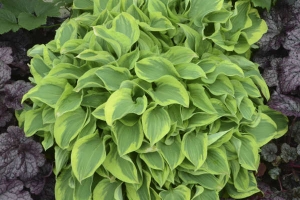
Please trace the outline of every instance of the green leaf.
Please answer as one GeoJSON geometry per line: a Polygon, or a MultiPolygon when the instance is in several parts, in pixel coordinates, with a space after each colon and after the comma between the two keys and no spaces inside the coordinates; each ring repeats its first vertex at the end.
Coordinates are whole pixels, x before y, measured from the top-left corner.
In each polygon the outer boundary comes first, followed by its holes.
{"type": "Polygon", "coordinates": [[[73,0],[73,9],[88,10],[94,9],[93,8],[93,1],[91,0],[73,0]]]}
{"type": "Polygon", "coordinates": [[[206,174],[196,175],[181,171],[180,170],[178,175],[183,182],[190,184],[196,185],[200,185],[206,189],[217,191],[220,191],[224,186],[225,185],[221,183],[223,182],[215,176],[211,174],[206,174]]]}
{"type": "MultiPolygon", "coordinates": [[[[182,30],[186,38],[184,42],[184,45],[189,48],[191,49],[198,54],[199,57],[201,57],[204,53],[212,51],[211,50],[211,42],[207,41],[208,40],[203,40],[202,34],[195,30],[191,27],[185,24],[178,24],[182,30]]],[[[180,39],[180,43],[182,39],[180,39]]]]}
{"type": "Polygon", "coordinates": [[[139,154],[139,156],[146,164],[146,165],[152,169],[159,170],[163,170],[164,168],[164,160],[163,158],[160,154],[160,153],[156,151],[157,152],[151,152],[147,153],[139,154]]]}
{"type": "Polygon", "coordinates": [[[154,82],[154,88],[149,90],[148,92],[152,98],[155,102],[162,106],[165,106],[173,104],[179,104],[185,107],[189,107],[189,96],[183,84],[180,82],[175,78],[171,76],[165,76],[161,78],[154,82]]]}
{"type": "Polygon", "coordinates": [[[93,68],[89,70],[80,77],[79,78],[77,81],[77,84],[75,88],[73,89],[77,92],[78,92],[84,88],[93,87],[99,87],[103,88],[105,87],[104,84],[99,77],[95,74],[98,69],[99,68],[93,68]]]}
{"type": "Polygon", "coordinates": [[[106,102],[110,95],[110,94],[111,93],[107,92],[91,91],[87,91],[89,92],[85,95],[83,97],[81,104],[83,106],[89,107],[96,108],[100,105],[101,105],[106,102]]]}
{"type": "Polygon", "coordinates": [[[104,26],[102,25],[98,25],[100,26],[95,26],[93,27],[94,33],[96,36],[101,38],[111,45],[118,58],[119,58],[130,50],[132,45],[131,38],[120,32],[118,32],[112,29],[108,29],[104,26]]]}
{"type": "Polygon", "coordinates": [[[92,198],[92,192],[91,190],[93,181],[93,177],[89,177],[81,182],[81,183],[76,180],[75,181],[75,185],[73,197],[74,197],[74,200],[91,200],[92,198]]]}
{"type": "Polygon", "coordinates": [[[177,200],[185,200],[190,199],[191,193],[190,189],[187,187],[183,185],[180,185],[175,188],[169,190],[165,190],[159,193],[159,195],[162,199],[163,200],[170,200],[168,199],[177,200]]]}
{"type": "Polygon", "coordinates": [[[101,64],[101,65],[105,65],[115,61],[115,59],[109,52],[105,51],[95,51],[90,49],[86,49],[79,54],[76,57],[83,60],[90,61],[94,61],[101,64]]]}
{"type": "Polygon", "coordinates": [[[220,199],[219,194],[217,191],[213,190],[204,189],[204,191],[198,196],[197,196],[191,200],[209,200],[207,199],[212,200],[218,200],[220,199]]]}
{"type": "Polygon", "coordinates": [[[206,133],[200,133],[202,132],[196,133],[195,131],[191,131],[193,132],[186,133],[183,137],[181,145],[181,149],[186,158],[195,166],[195,170],[199,169],[201,166],[205,161],[207,157],[207,150],[208,138],[206,133]]]}
{"type": "Polygon", "coordinates": [[[95,134],[91,134],[84,136],[76,141],[73,147],[73,149],[71,155],[71,160],[72,170],[75,176],[79,182],[89,177],[93,176],[93,175],[99,167],[104,161],[106,157],[105,145],[104,142],[99,136],[98,132],[95,132],[95,134]]]}
{"type": "Polygon", "coordinates": [[[37,83],[41,81],[41,79],[45,77],[49,72],[50,71],[50,67],[47,65],[46,65],[44,60],[39,56],[35,56],[31,61],[29,67],[30,65],[30,71],[32,74],[34,78],[37,83]]]}
{"type": "Polygon", "coordinates": [[[168,60],[164,58],[160,57],[148,57],[136,62],[135,70],[136,74],[139,78],[140,78],[149,82],[157,81],[157,80],[166,75],[170,75],[175,77],[179,77],[179,75],[176,70],[172,63],[168,60]]]}
{"type": "Polygon", "coordinates": [[[288,118],[281,113],[277,111],[271,109],[267,106],[260,106],[264,114],[268,115],[276,124],[277,128],[277,134],[273,137],[276,139],[284,135],[288,130],[288,118]]]}
{"type": "Polygon", "coordinates": [[[139,23],[140,26],[146,31],[150,32],[154,32],[165,31],[175,29],[175,28],[172,24],[172,23],[168,18],[163,16],[162,13],[158,12],[151,12],[150,14],[149,12],[150,18],[150,23],[140,22],[139,23]]]}
{"type": "Polygon", "coordinates": [[[213,0],[209,1],[203,0],[190,0],[190,8],[188,11],[188,16],[193,19],[193,22],[194,20],[196,25],[197,25],[201,23],[204,16],[214,11],[220,10],[221,9],[223,5],[223,1],[221,0],[213,0]]]}
{"type": "Polygon", "coordinates": [[[245,119],[252,120],[252,116],[253,116],[256,110],[256,109],[253,103],[249,98],[245,97],[244,97],[240,103],[238,107],[242,115],[245,119]]]}
{"type": "Polygon", "coordinates": [[[114,135],[115,136],[119,154],[121,156],[123,156],[131,152],[135,151],[141,147],[143,141],[144,135],[141,121],[140,120],[137,122],[135,122],[133,126],[128,126],[124,124],[120,121],[116,121],[112,128],[114,135]]]}
{"type": "Polygon", "coordinates": [[[267,143],[277,135],[277,126],[275,122],[267,115],[263,113],[261,113],[260,116],[260,122],[254,127],[249,126],[244,128],[246,132],[254,136],[258,145],[261,147],[267,143]]]}
{"type": "Polygon", "coordinates": [[[120,86],[122,82],[127,80],[131,79],[132,75],[130,73],[128,69],[124,68],[117,67],[113,66],[110,66],[106,65],[108,66],[103,66],[100,68],[95,72],[98,77],[102,80],[107,90],[115,91],[115,90],[119,89],[120,86]]]}
{"type": "Polygon", "coordinates": [[[107,170],[118,179],[126,183],[132,183],[134,184],[139,183],[138,175],[137,173],[137,169],[135,165],[129,156],[125,155],[121,157],[119,156],[116,145],[110,143],[110,150],[103,164],[106,170],[107,170]]]}
{"type": "Polygon", "coordinates": [[[125,35],[131,40],[130,45],[130,46],[134,44],[138,39],[140,34],[140,30],[138,24],[133,16],[125,12],[120,13],[117,17],[116,16],[112,22],[112,29],[125,35]]]}
{"type": "MultiPolygon", "coordinates": [[[[60,50],[60,54],[64,54],[71,53],[78,54],[85,50],[86,49],[90,48],[89,47],[88,43],[82,39],[71,39],[73,40],[66,41],[62,46],[60,50]]],[[[77,18],[76,20],[78,20],[77,18]]]]}
{"type": "Polygon", "coordinates": [[[227,76],[224,76],[220,75],[215,81],[214,83],[207,85],[208,90],[214,95],[226,95],[234,96],[234,88],[230,80],[227,76]]]}
{"type": "Polygon", "coordinates": [[[212,174],[223,174],[229,175],[230,173],[229,165],[228,164],[228,160],[225,149],[226,148],[212,148],[208,149],[207,156],[207,157],[200,169],[208,172],[212,174]]]}
{"type": "Polygon", "coordinates": [[[194,83],[192,84],[188,84],[188,89],[190,97],[194,105],[206,112],[211,114],[216,113],[216,111],[213,106],[211,102],[209,97],[205,91],[205,89],[202,84],[194,83]]]}
{"type": "Polygon", "coordinates": [[[210,114],[203,112],[196,112],[198,113],[194,113],[190,119],[188,119],[188,127],[191,128],[199,127],[208,125],[212,123],[217,120],[217,119],[221,117],[216,114],[210,114]]]}
{"type": "Polygon", "coordinates": [[[57,177],[58,175],[61,171],[67,164],[68,161],[70,157],[70,154],[71,152],[67,150],[63,149],[59,148],[61,147],[56,146],[54,147],[55,153],[55,166],[54,173],[55,173],[57,177]]]}
{"type": "Polygon", "coordinates": [[[183,63],[175,66],[176,69],[181,78],[191,80],[196,79],[202,77],[206,77],[206,76],[205,72],[201,69],[199,65],[191,63],[183,63]]]}
{"type": "Polygon", "coordinates": [[[17,22],[17,20],[15,14],[10,11],[10,10],[1,8],[3,9],[0,9],[0,22],[1,26],[0,33],[1,34],[11,31],[9,30],[17,31],[20,27],[17,22]]]}
{"type": "Polygon", "coordinates": [[[70,19],[72,20],[66,20],[62,23],[60,27],[57,31],[55,36],[55,40],[57,48],[60,49],[64,44],[66,42],[73,39],[77,39],[78,34],[77,32],[78,28],[78,24],[76,23],[74,19],[70,19]]]}
{"type": "Polygon", "coordinates": [[[243,168],[250,170],[256,170],[258,169],[259,161],[259,156],[258,151],[259,147],[253,137],[249,135],[241,135],[243,136],[235,137],[233,136],[231,139],[235,147],[238,154],[239,163],[240,163],[243,168]]]}
{"type": "Polygon", "coordinates": [[[82,90],[81,92],[73,92],[73,87],[69,84],[67,83],[64,91],[58,100],[55,107],[55,113],[56,117],[60,116],[65,113],[76,110],[80,106],[83,96],[82,90]]]}
{"type": "Polygon", "coordinates": [[[265,8],[269,11],[271,7],[272,3],[272,0],[251,0],[251,1],[255,7],[258,7],[265,8]]]}
{"type": "Polygon", "coordinates": [[[52,77],[47,77],[42,80],[40,84],[34,87],[26,93],[23,97],[22,102],[29,98],[31,99],[40,101],[44,103],[53,108],[55,108],[57,102],[64,90],[66,84],[66,80],[64,80],[52,77]]]}
{"type": "Polygon", "coordinates": [[[55,189],[55,199],[58,200],[74,200],[73,197],[73,195],[74,189],[69,186],[69,184],[67,184],[72,177],[71,173],[71,169],[69,166],[68,168],[63,170],[61,174],[60,174],[56,180],[55,189]]]}
{"type": "Polygon", "coordinates": [[[39,27],[44,24],[46,24],[47,15],[38,16],[34,16],[34,15],[30,13],[23,12],[18,15],[18,22],[20,26],[28,30],[32,30],[39,27]]]}
{"type": "Polygon", "coordinates": [[[120,184],[121,186],[122,182],[111,179],[112,180],[107,179],[103,179],[97,184],[93,192],[93,199],[96,200],[100,200],[117,199],[113,197],[115,197],[117,193],[122,192],[121,189],[120,184]]]}
{"type": "Polygon", "coordinates": [[[45,131],[43,135],[44,135],[44,140],[42,141],[42,145],[45,151],[46,151],[53,146],[54,142],[54,138],[52,133],[51,132],[47,132],[45,131]]]}
{"type": "Polygon", "coordinates": [[[189,48],[181,46],[173,46],[172,48],[171,46],[167,52],[162,54],[162,57],[168,59],[173,65],[184,64],[190,63],[193,58],[198,58],[198,55],[193,51],[189,48]]]}
{"type": "Polygon", "coordinates": [[[56,65],[55,66],[55,67],[51,69],[51,70],[48,75],[50,76],[62,78],[69,79],[77,79],[85,73],[88,69],[85,67],[79,67],[75,65],[68,63],[60,63],[56,65]]]}
{"type": "Polygon", "coordinates": [[[107,124],[111,126],[114,121],[123,117],[128,114],[133,113],[140,115],[146,110],[147,104],[147,99],[145,95],[144,95],[133,100],[132,95],[131,97],[132,90],[127,88],[122,88],[112,93],[107,102],[105,106],[105,117],[107,124]]]}
{"type": "Polygon", "coordinates": [[[56,118],[56,120],[54,126],[54,137],[56,142],[60,148],[64,149],[68,148],[71,141],[73,139],[77,136],[83,127],[84,123],[86,119],[86,112],[80,107],[76,109],[76,110],[68,112],[56,118]]]}
{"type": "Polygon", "coordinates": [[[148,172],[144,171],[143,172],[143,182],[140,188],[136,189],[136,186],[133,184],[126,184],[126,192],[129,199],[153,199],[151,198],[150,197],[150,190],[151,176],[148,172]]]}
{"type": "Polygon", "coordinates": [[[154,107],[148,109],[143,113],[142,118],[142,123],[145,136],[149,139],[151,147],[153,145],[163,138],[169,131],[171,127],[171,121],[167,111],[162,107],[154,107]]]}
{"type": "Polygon", "coordinates": [[[177,166],[181,164],[185,157],[182,151],[181,150],[181,142],[179,137],[176,137],[175,141],[172,144],[168,145],[162,142],[158,142],[157,145],[157,147],[159,151],[166,161],[172,170],[174,170],[177,166]]]}
{"type": "Polygon", "coordinates": [[[38,131],[40,130],[44,130],[45,129],[45,125],[43,124],[43,120],[42,115],[43,109],[41,108],[37,109],[35,109],[27,111],[26,111],[25,115],[24,130],[26,136],[29,137],[33,135],[38,131]]]}

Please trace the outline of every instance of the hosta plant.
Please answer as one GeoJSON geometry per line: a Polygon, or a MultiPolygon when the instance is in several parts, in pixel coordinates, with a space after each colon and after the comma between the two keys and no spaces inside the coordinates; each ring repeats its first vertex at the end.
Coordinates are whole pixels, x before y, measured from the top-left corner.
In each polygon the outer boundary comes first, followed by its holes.
{"type": "MultiPolygon", "coordinates": [[[[259,163],[259,148],[272,139],[282,136],[286,130],[286,117],[264,105],[265,100],[269,99],[269,90],[258,70],[258,65],[248,60],[244,55],[249,55],[250,46],[258,41],[267,28],[265,22],[260,19],[257,11],[251,6],[250,1],[239,1],[235,2],[219,0],[156,0],[146,1],[125,0],[127,1],[109,0],[105,1],[93,1],[92,9],[64,22],[58,30],[54,40],[45,45],[36,45],[28,53],[32,58],[30,66],[34,87],[23,97],[24,109],[16,115],[27,136],[36,135],[42,137],[45,150],[54,148],[56,181],[55,194],[57,200],[90,199],[100,200],[123,199],[145,200],[174,199],[183,200],[218,199],[222,197],[244,198],[253,194],[259,192],[254,175],[259,163]]],[[[83,8],[92,3],[81,1],[83,8]]]]}

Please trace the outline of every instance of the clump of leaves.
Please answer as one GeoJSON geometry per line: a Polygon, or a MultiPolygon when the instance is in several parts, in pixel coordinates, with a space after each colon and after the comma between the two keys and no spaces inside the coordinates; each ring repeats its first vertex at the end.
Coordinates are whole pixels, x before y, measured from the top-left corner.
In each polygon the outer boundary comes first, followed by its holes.
{"type": "Polygon", "coordinates": [[[1,4],[0,9],[0,23],[1,25],[0,30],[0,34],[2,34],[11,31],[11,30],[15,32],[21,28],[25,28],[27,30],[32,30],[41,26],[42,25],[46,24],[47,17],[60,17],[60,6],[68,4],[72,2],[72,0],[61,0],[57,1],[57,0],[52,1],[34,0],[1,0],[0,3],[1,4]]]}
{"type": "Polygon", "coordinates": [[[238,1],[233,5],[232,1],[215,0],[135,1],[110,1],[74,1],[74,8],[90,10],[89,11],[65,21],[57,31],[55,39],[44,45],[37,45],[27,52],[32,58],[30,68],[32,76],[31,81],[35,85],[23,98],[25,106],[22,112],[18,112],[19,125],[24,129],[26,136],[36,135],[43,138],[43,146],[45,150],[54,147],[56,180],[55,193],[57,200],[76,199],[87,200],[92,198],[96,200],[109,199],[183,199],[218,199],[230,196],[235,199],[244,198],[259,192],[253,171],[257,170],[259,163],[259,148],[274,138],[282,136],[287,131],[287,118],[263,104],[269,97],[268,87],[259,73],[257,65],[241,55],[249,51],[251,45],[258,41],[267,28],[265,22],[260,19],[257,10],[251,7],[250,1],[238,1]]]}

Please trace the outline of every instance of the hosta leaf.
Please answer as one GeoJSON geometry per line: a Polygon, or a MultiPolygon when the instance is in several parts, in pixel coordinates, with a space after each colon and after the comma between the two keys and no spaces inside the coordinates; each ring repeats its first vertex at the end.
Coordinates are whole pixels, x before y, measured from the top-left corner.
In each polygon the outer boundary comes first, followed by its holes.
{"type": "Polygon", "coordinates": [[[186,63],[190,63],[193,58],[197,58],[198,56],[196,53],[189,48],[181,46],[172,46],[174,47],[170,47],[170,48],[166,53],[162,54],[162,58],[163,57],[167,59],[172,62],[173,65],[176,65],[186,63]]]}
{"type": "Polygon", "coordinates": [[[150,14],[149,12],[150,18],[150,23],[140,22],[139,25],[145,30],[151,32],[166,31],[171,29],[175,29],[171,22],[168,18],[163,16],[162,13],[158,12],[151,12],[150,14]]]}
{"type": "Polygon", "coordinates": [[[125,155],[121,158],[118,153],[117,148],[114,144],[110,143],[110,150],[103,164],[106,170],[107,170],[118,179],[126,183],[132,183],[134,184],[139,183],[138,175],[137,173],[137,169],[135,165],[129,156],[125,155]]]}
{"type": "Polygon", "coordinates": [[[151,168],[151,169],[162,170],[164,169],[164,160],[162,156],[161,156],[159,152],[148,152],[150,153],[139,154],[140,158],[147,164],[147,166],[151,168]]]}
{"type": "Polygon", "coordinates": [[[84,136],[76,141],[73,147],[73,149],[71,155],[71,160],[72,170],[75,176],[79,182],[89,177],[93,176],[97,169],[104,161],[106,157],[105,145],[103,140],[99,136],[97,131],[95,134],[91,134],[84,136]],[[89,156],[86,155],[89,154],[89,156]]]}
{"type": "Polygon", "coordinates": [[[142,118],[143,129],[145,134],[145,135],[149,140],[151,146],[156,143],[164,137],[169,131],[171,127],[171,121],[167,111],[164,108],[160,107],[155,107],[153,108],[148,109],[143,113],[142,118]]]}
{"type": "Polygon", "coordinates": [[[104,87],[108,90],[114,91],[118,89],[123,81],[128,80],[131,78],[131,75],[128,69],[124,68],[117,67],[111,66],[103,66],[100,68],[95,72],[97,76],[101,79],[106,87],[104,87]]]}
{"type": "Polygon", "coordinates": [[[127,196],[131,199],[153,199],[151,198],[150,197],[150,188],[151,176],[148,172],[144,171],[143,172],[143,182],[140,188],[136,189],[136,187],[132,184],[126,184],[126,188],[127,196]]]}
{"type": "Polygon", "coordinates": [[[73,40],[66,41],[63,45],[60,50],[60,53],[63,54],[71,53],[78,54],[84,50],[89,48],[89,45],[82,39],[71,39],[73,40]]]}
{"type": "Polygon", "coordinates": [[[37,109],[35,109],[27,111],[26,110],[25,117],[26,119],[24,123],[24,131],[26,136],[29,137],[35,134],[37,131],[45,129],[45,125],[43,125],[43,120],[42,115],[43,109],[41,108],[37,109]]]}
{"type": "Polygon", "coordinates": [[[91,200],[92,198],[92,192],[91,190],[93,181],[93,177],[89,177],[81,182],[81,183],[76,180],[75,181],[75,185],[73,197],[74,197],[74,200],[91,200]]]}
{"type": "Polygon", "coordinates": [[[137,49],[131,52],[125,54],[120,57],[117,61],[118,65],[121,67],[126,68],[130,70],[134,68],[136,62],[139,58],[139,50],[137,47],[137,49]]]}
{"type": "Polygon", "coordinates": [[[197,133],[193,131],[189,133],[186,133],[183,137],[181,145],[181,149],[183,153],[188,160],[192,162],[195,167],[195,170],[199,169],[201,166],[205,161],[207,157],[207,150],[208,138],[206,133],[200,133],[202,132],[197,133]]]}
{"type": "Polygon", "coordinates": [[[52,77],[47,77],[42,80],[40,84],[28,91],[23,97],[22,102],[29,98],[32,99],[40,101],[44,103],[53,108],[54,108],[57,102],[64,90],[65,84],[67,83],[66,80],[59,79],[52,77]]]}
{"type": "Polygon", "coordinates": [[[130,38],[124,34],[120,32],[118,32],[112,29],[108,29],[104,26],[102,25],[98,25],[100,26],[95,26],[93,27],[94,33],[96,36],[101,38],[111,45],[118,58],[119,58],[130,50],[132,43],[130,38]]]}
{"type": "Polygon", "coordinates": [[[196,25],[200,24],[201,23],[204,16],[211,12],[216,11],[221,9],[223,5],[223,1],[221,0],[214,0],[210,1],[200,0],[190,0],[190,7],[188,11],[188,16],[193,19],[194,22],[198,21],[196,25]]]}
{"type": "Polygon", "coordinates": [[[277,126],[275,122],[267,115],[263,113],[261,113],[260,116],[260,121],[257,126],[253,127],[245,127],[245,131],[250,134],[253,135],[256,140],[257,144],[260,146],[262,146],[267,143],[272,139],[274,138],[274,137],[277,133],[277,126]]]}
{"type": "Polygon", "coordinates": [[[68,183],[70,178],[72,178],[71,169],[69,166],[68,168],[63,170],[62,172],[56,180],[55,189],[55,199],[58,200],[73,200],[73,195],[74,189],[70,187],[68,183]]]}
{"type": "Polygon", "coordinates": [[[207,79],[202,78],[202,82],[203,81],[206,83],[210,83],[208,84],[214,83],[218,75],[223,74],[230,77],[233,76],[244,77],[244,73],[242,69],[237,65],[228,61],[223,61],[216,65],[216,66],[215,70],[211,73],[207,74],[207,79]]]}
{"type": "Polygon", "coordinates": [[[30,71],[37,82],[38,82],[48,74],[51,68],[48,66],[40,56],[35,56],[31,61],[29,67],[30,65],[30,71]]]}
{"type": "Polygon", "coordinates": [[[70,154],[71,152],[67,150],[63,149],[59,148],[61,147],[56,146],[54,147],[55,153],[55,167],[54,172],[56,175],[57,176],[66,165],[69,160],[70,156],[70,154]]]}
{"type": "Polygon", "coordinates": [[[239,163],[240,163],[243,168],[250,170],[257,170],[259,162],[258,146],[254,138],[249,135],[242,135],[244,136],[236,137],[233,136],[232,139],[231,139],[235,147],[238,154],[239,163]]]}
{"type": "Polygon", "coordinates": [[[73,89],[77,92],[79,92],[81,89],[91,87],[100,87],[104,88],[105,87],[104,84],[99,77],[95,74],[98,69],[99,68],[93,68],[89,70],[81,76],[79,78],[77,81],[77,84],[75,88],[73,89]]]}
{"type": "Polygon", "coordinates": [[[229,175],[230,173],[229,164],[228,166],[228,161],[225,149],[223,148],[210,148],[207,153],[207,157],[200,169],[208,172],[212,174],[225,174],[229,175]]]}
{"type": "Polygon", "coordinates": [[[96,108],[100,105],[101,105],[106,102],[110,95],[110,93],[108,92],[89,91],[88,91],[88,94],[84,95],[82,100],[81,105],[84,106],[89,107],[96,108]]]}
{"type": "Polygon", "coordinates": [[[151,176],[157,184],[161,187],[163,187],[163,186],[166,182],[170,174],[170,170],[168,166],[165,166],[163,170],[157,170],[149,168],[151,175],[151,176]]]}
{"type": "Polygon", "coordinates": [[[206,75],[202,68],[200,68],[200,66],[196,64],[190,63],[183,63],[175,66],[176,69],[181,78],[186,79],[196,79],[202,77],[206,77],[206,75]]]}
{"type": "Polygon", "coordinates": [[[49,76],[57,77],[61,78],[70,79],[77,79],[84,74],[87,70],[87,68],[83,67],[78,67],[72,64],[68,63],[60,63],[56,65],[55,66],[55,67],[51,69],[50,73],[49,71],[49,76]]]}
{"type": "Polygon", "coordinates": [[[134,151],[135,151],[141,147],[143,141],[144,135],[141,121],[140,120],[136,122],[132,126],[128,126],[124,124],[120,121],[116,121],[116,122],[113,126],[113,130],[118,148],[119,155],[122,156],[134,151]]]}
{"type": "Polygon", "coordinates": [[[134,44],[138,39],[139,38],[140,30],[138,25],[134,17],[133,17],[129,14],[125,12],[120,13],[117,17],[116,16],[112,22],[112,29],[118,32],[122,33],[128,37],[131,41],[130,46],[134,44]]]}
{"type": "Polygon", "coordinates": [[[214,200],[218,200],[220,199],[219,194],[217,191],[213,190],[204,189],[204,191],[200,194],[191,200],[208,200],[206,199],[214,200]]]}
{"type": "Polygon", "coordinates": [[[73,39],[77,39],[77,35],[78,25],[75,21],[74,19],[70,19],[72,20],[68,20],[64,21],[64,22],[57,31],[56,35],[55,36],[55,40],[57,48],[60,49],[64,44],[66,42],[73,39]]]}
{"type": "Polygon", "coordinates": [[[68,148],[71,141],[73,139],[78,135],[83,126],[86,119],[86,112],[80,107],[75,110],[64,114],[56,118],[56,121],[54,125],[54,137],[56,142],[60,148],[64,149],[68,148]]]}
{"type": "Polygon", "coordinates": [[[119,186],[123,183],[115,180],[103,179],[97,184],[93,192],[93,199],[96,200],[102,200],[115,199],[115,194],[121,192],[120,188],[119,186]]]}
{"type": "Polygon", "coordinates": [[[288,118],[286,116],[279,112],[271,109],[267,106],[262,106],[259,108],[262,108],[263,112],[264,113],[270,117],[276,124],[277,128],[277,133],[275,137],[274,135],[274,138],[278,138],[284,135],[288,130],[288,118]]]}
{"type": "Polygon", "coordinates": [[[185,88],[182,83],[181,83],[175,78],[171,76],[165,76],[154,82],[154,87],[156,87],[149,91],[149,93],[154,101],[160,105],[165,106],[173,104],[179,104],[185,106],[183,107],[188,107],[189,105],[189,96],[185,88]]]}
{"type": "Polygon", "coordinates": [[[83,97],[83,95],[82,91],[80,92],[73,92],[73,87],[69,84],[67,83],[64,91],[58,100],[55,107],[55,114],[56,116],[60,116],[65,113],[76,110],[80,105],[83,97]]]}
{"type": "Polygon", "coordinates": [[[159,195],[162,199],[163,200],[170,200],[168,199],[177,200],[185,200],[190,199],[191,193],[190,189],[187,187],[183,185],[179,185],[181,186],[176,186],[178,187],[166,191],[166,190],[159,193],[159,195]]]}
{"type": "Polygon", "coordinates": [[[131,89],[126,88],[122,88],[111,94],[111,95],[107,101],[105,107],[105,115],[106,121],[108,125],[112,125],[112,124],[115,120],[120,119],[124,116],[128,114],[133,113],[140,115],[141,114],[146,110],[147,104],[147,100],[146,96],[138,97],[134,100],[133,99],[131,95],[132,91],[131,89]]]}
{"type": "Polygon", "coordinates": [[[214,83],[207,85],[207,87],[212,94],[215,95],[229,95],[234,96],[234,89],[232,83],[231,83],[229,78],[225,76],[218,76],[218,77],[214,83]]]}
{"type": "Polygon", "coordinates": [[[179,75],[176,70],[172,63],[168,60],[164,58],[160,57],[148,57],[141,60],[136,63],[135,71],[138,77],[149,82],[157,81],[157,80],[166,75],[170,75],[175,77],[179,77],[179,75]]]}
{"type": "Polygon", "coordinates": [[[202,40],[202,34],[195,30],[191,27],[185,24],[178,24],[183,31],[186,37],[186,39],[184,43],[185,46],[191,49],[198,54],[199,57],[203,55],[205,53],[210,51],[211,49],[211,43],[206,40],[202,40]]]}
{"type": "Polygon", "coordinates": [[[245,97],[244,97],[240,103],[238,107],[240,111],[240,112],[245,119],[251,120],[254,113],[255,113],[256,109],[253,103],[249,98],[245,97]]]}
{"type": "Polygon", "coordinates": [[[76,57],[83,60],[90,61],[94,61],[99,63],[103,65],[108,64],[116,60],[114,58],[109,52],[105,51],[95,51],[90,49],[86,49],[79,54],[76,57]]]}
{"type": "Polygon", "coordinates": [[[208,113],[216,113],[216,111],[213,106],[211,102],[209,97],[205,91],[205,89],[202,84],[194,83],[192,84],[188,84],[188,89],[190,97],[194,105],[201,109],[202,110],[208,113]]]}
{"type": "Polygon", "coordinates": [[[159,151],[166,161],[172,170],[174,170],[177,166],[181,164],[185,157],[182,151],[181,150],[181,142],[179,138],[177,136],[176,138],[172,144],[168,145],[162,142],[157,143],[157,147],[159,151]]]}
{"type": "Polygon", "coordinates": [[[218,178],[211,174],[207,174],[195,175],[185,172],[181,171],[180,170],[178,176],[186,183],[191,184],[200,185],[205,188],[211,190],[220,191],[224,186],[218,178]]]}
{"type": "Polygon", "coordinates": [[[190,119],[188,119],[188,127],[192,128],[197,127],[205,126],[210,124],[217,120],[217,119],[221,117],[216,114],[210,114],[203,112],[196,112],[198,113],[194,113],[190,119]]]}

